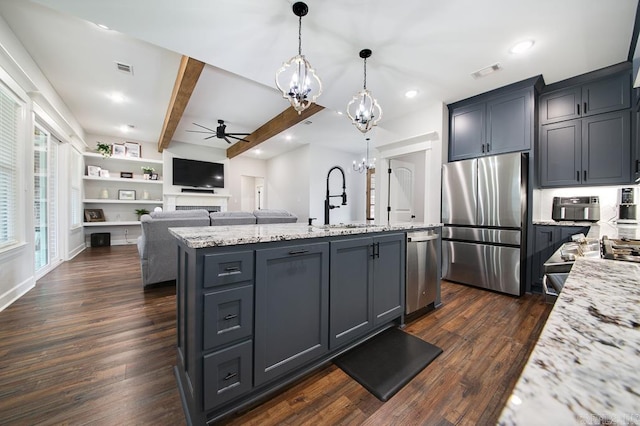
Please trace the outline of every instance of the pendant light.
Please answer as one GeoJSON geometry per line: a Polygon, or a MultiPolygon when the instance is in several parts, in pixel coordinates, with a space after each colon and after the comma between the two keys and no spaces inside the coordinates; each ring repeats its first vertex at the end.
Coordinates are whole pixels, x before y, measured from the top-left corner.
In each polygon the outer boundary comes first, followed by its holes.
{"type": "Polygon", "coordinates": [[[369,156],[369,143],[370,139],[368,136],[366,139],[366,157],[364,158],[358,164],[354,159],[352,166],[353,170],[362,173],[366,170],[375,169],[375,164],[376,158],[370,159],[369,156]]]}
{"type": "Polygon", "coordinates": [[[289,101],[291,105],[299,114],[310,106],[319,97],[322,92],[322,86],[321,81],[310,64],[302,54],[301,41],[301,27],[302,17],[308,13],[308,8],[306,4],[302,2],[295,2],[292,8],[295,15],[299,17],[298,48],[298,54],[283,64],[281,68],[276,72],[276,86],[282,93],[283,97],[289,101]]]}
{"type": "Polygon", "coordinates": [[[360,51],[359,55],[364,61],[364,81],[363,90],[357,93],[352,99],[347,106],[347,113],[353,124],[363,133],[367,132],[378,123],[382,116],[382,110],[378,103],[366,86],[366,64],[367,60],[373,52],[369,49],[364,49],[360,51]]]}

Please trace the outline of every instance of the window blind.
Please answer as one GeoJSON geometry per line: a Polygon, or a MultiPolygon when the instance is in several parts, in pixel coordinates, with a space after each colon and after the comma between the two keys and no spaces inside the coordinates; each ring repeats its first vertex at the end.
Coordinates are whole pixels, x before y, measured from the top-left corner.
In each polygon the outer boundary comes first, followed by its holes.
{"type": "Polygon", "coordinates": [[[81,210],[81,193],[82,171],[82,157],[79,152],[72,148],[71,153],[70,183],[71,188],[70,195],[70,213],[71,221],[70,225],[71,229],[78,227],[82,225],[81,210]]]}
{"type": "Polygon", "coordinates": [[[7,91],[4,86],[0,85],[0,249],[18,242],[16,233],[18,213],[17,207],[18,163],[17,165],[18,131],[20,106],[7,91]]]}

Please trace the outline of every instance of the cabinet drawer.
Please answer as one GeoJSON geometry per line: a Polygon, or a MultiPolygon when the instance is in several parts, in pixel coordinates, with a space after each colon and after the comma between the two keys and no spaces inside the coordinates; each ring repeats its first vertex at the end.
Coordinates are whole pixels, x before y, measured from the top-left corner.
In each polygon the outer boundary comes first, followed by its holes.
{"type": "Polygon", "coordinates": [[[221,351],[204,356],[203,363],[203,398],[204,410],[208,410],[243,394],[252,389],[252,341],[250,340],[221,351]]]}
{"type": "Polygon", "coordinates": [[[203,287],[211,287],[251,280],[253,279],[254,264],[253,257],[253,251],[221,254],[206,255],[204,259],[204,274],[203,287]]]}
{"type": "Polygon", "coordinates": [[[253,332],[253,285],[247,285],[242,287],[216,292],[204,295],[203,334],[203,349],[206,350],[245,337],[251,336],[253,332]]]}

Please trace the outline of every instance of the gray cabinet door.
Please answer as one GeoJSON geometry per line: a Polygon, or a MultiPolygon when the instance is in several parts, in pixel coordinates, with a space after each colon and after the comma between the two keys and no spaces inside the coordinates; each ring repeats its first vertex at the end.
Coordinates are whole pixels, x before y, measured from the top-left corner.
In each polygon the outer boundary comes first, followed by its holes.
{"type": "Polygon", "coordinates": [[[640,104],[636,106],[636,111],[634,115],[635,119],[633,125],[633,151],[634,155],[632,165],[632,180],[635,182],[640,182],[640,104]]]}
{"type": "Polygon", "coordinates": [[[590,116],[596,114],[600,114],[630,108],[631,104],[631,77],[627,71],[626,73],[614,75],[604,79],[594,81],[582,86],[582,98],[583,116],[590,116]]]}
{"type": "Polygon", "coordinates": [[[330,307],[329,344],[331,349],[350,342],[371,330],[373,326],[373,241],[371,237],[362,237],[330,242],[330,307]]]}
{"type": "Polygon", "coordinates": [[[532,258],[532,291],[542,292],[542,281],[544,274],[544,270],[543,265],[546,261],[553,254],[556,249],[555,246],[557,238],[558,230],[556,226],[540,226],[536,225],[534,228],[534,252],[532,258]]]}
{"type": "Polygon", "coordinates": [[[402,315],[404,311],[405,289],[406,248],[405,233],[374,237],[373,242],[374,246],[373,271],[373,293],[374,297],[373,304],[374,325],[383,324],[402,315]]]}
{"type": "Polygon", "coordinates": [[[533,89],[529,88],[509,94],[488,102],[486,108],[487,134],[484,152],[491,155],[517,151],[529,150],[531,146],[533,106],[533,89]]]}
{"type": "Polygon", "coordinates": [[[582,108],[582,93],[580,85],[565,89],[559,90],[541,95],[539,99],[539,110],[540,124],[545,124],[568,120],[577,118],[581,116],[582,108]]]}
{"type": "Polygon", "coordinates": [[[541,126],[540,141],[540,154],[539,159],[540,185],[544,187],[565,186],[574,186],[581,183],[582,176],[581,147],[582,142],[581,119],[559,122],[558,123],[541,126]]]}
{"type": "Polygon", "coordinates": [[[278,377],[323,355],[328,351],[329,243],[315,243],[268,249],[256,250],[255,271],[255,324],[254,329],[255,355],[254,380],[256,386],[278,377]]]}
{"type": "Polygon", "coordinates": [[[482,155],[485,144],[485,126],[486,104],[483,102],[460,107],[455,109],[451,112],[451,120],[450,151],[449,160],[453,161],[477,157],[482,155]]]}
{"type": "Polygon", "coordinates": [[[588,185],[615,184],[623,184],[631,182],[631,152],[630,115],[629,111],[619,111],[611,113],[584,118],[582,126],[582,183],[588,185]]]}

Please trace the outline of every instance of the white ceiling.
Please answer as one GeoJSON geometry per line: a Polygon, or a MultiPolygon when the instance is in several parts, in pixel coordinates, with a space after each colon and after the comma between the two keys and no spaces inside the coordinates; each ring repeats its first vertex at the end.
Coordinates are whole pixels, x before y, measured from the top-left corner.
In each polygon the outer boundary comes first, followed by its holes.
{"type": "MultiPolygon", "coordinates": [[[[497,0],[405,1],[371,0],[307,0],[309,14],[302,19],[302,50],[323,80],[324,92],[317,101],[327,109],[311,117],[312,125],[300,124],[260,146],[262,159],[304,143],[317,143],[356,153],[364,152],[363,135],[336,111],[343,111],[354,93],[362,88],[362,62],[357,53],[364,47],[374,51],[367,63],[367,85],[385,111],[378,128],[368,134],[374,143],[386,143],[433,131],[417,120],[411,120],[411,125],[396,126],[392,123],[441,102],[450,103],[542,73],[547,84],[627,60],[637,4],[637,0],[497,0]],[[507,52],[515,42],[534,38],[535,47],[521,56],[507,52]],[[499,61],[503,70],[482,79],[472,79],[471,73],[499,61]],[[418,98],[406,99],[403,93],[412,87],[419,90],[418,98]]],[[[87,133],[123,137],[119,127],[130,123],[136,127],[125,137],[157,143],[182,54],[207,63],[173,140],[227,149],[227,143],[214,138],[203,142],[204,135],[184,131],[197,129],[193,122],[215,129],[218,119],[224,119],[230,132],[251,132],[289,106],[275,88],[274,74],[283,62],[297,53],[297,17],[291,12],[291,0],[135,0],[0,0],[0,14],[25,46],[87,133]],[[115,70],[115,60],[134,66],[133,77],[115,70]],[[127,101],[114,105],[106,96],[113,91],[121,92],[127,101]],[[113,31],[105,31],[90,22],[108,25],[113,31]]]]}

